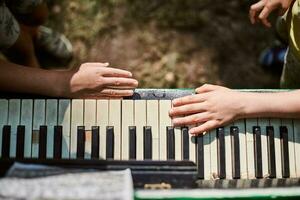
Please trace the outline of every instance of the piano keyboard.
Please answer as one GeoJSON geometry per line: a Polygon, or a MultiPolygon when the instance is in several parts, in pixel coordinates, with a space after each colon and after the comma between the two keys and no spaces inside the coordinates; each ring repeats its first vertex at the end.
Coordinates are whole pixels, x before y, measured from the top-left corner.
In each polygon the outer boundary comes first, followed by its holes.
{"type": "Polygon", "coordinates": [[[173,128],[168,112],[172,104],[170,99],[150,100],[84,100],[76,99],[72,100],[66,99],[0,99],[0,159],[12,158],[63,159],[152,160],[189,160],[197,163],[198,178],[207,180],[216,179],[250,179],[273,178],[287,178],[300,177],[300,124],[298,120],[286,119],[246,119],[237,121],[225,127],[220,127],[202,136],[195,137],[188,134],[189,127],[173,128]]]}

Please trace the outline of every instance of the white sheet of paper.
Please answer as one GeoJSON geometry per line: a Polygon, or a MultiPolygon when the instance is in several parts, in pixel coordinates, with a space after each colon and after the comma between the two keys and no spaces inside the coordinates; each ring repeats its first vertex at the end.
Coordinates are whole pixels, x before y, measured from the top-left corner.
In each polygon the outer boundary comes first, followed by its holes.
{"type": "Polygon", "coordinates": [[[91,171],[76,170],[78,171],[40,165],[30,165],[15,163],[4,178],[0,179],[0,197],[23,199],[103,199],[108,200],[112,199],[129,200],[133,199],[133,186],[130,169],[119,171],[91,171]],[[39,176],[44,173],[49,175],[47,176],[39,176]],[[26,176],[35,178],[24,178],[26,176]],[[34,176],[37,171],[36,177],[34,176]]]}

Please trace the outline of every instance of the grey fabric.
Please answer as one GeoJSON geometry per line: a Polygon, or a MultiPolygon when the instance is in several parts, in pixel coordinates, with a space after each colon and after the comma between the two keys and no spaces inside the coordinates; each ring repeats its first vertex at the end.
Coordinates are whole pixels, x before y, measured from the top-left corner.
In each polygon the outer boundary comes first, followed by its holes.
{"type": "Polygon", "coordinates": [[[11,12],[5,4],[4,0],[3,2],[2,0],[0,3],[0,50],[6,49],[10,47],[15,43],[19,36],[20,32],[20,28],[18,23],[11,12]]]}

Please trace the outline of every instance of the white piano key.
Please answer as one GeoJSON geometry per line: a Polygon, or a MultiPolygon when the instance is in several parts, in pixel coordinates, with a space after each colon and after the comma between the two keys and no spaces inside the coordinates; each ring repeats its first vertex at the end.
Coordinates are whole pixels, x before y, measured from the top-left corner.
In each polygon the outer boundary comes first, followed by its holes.
{"type": "Polygon", "coordinates": [[[33,100],[25,99],[22,100],[21,111],[21,118],[20,125],[24,125],[25,127],[25,132],[24,151],[24,157],[27,158],[31,158],[32,152],[31,153],[32,145],[32,133],[33,107],[33,100]]]}
{"type": "Polygon", "coordinates": [[[268,177],[269,172],[268,159],[268,149],[267,136],[266,127],[270,125],[269,120],[269,119],[262,118],[258,118],[258,125],[261,129],[261,139],[262,157],[262,167],[263,177],[268,177]]]}
{"type": "Polygon", "coordinates": [[[122,155],[122,160],[129,160],[129,128],[130,126],[134,126],[134,102],[131,100],[123,100],[122,103],[122,151],[121,149],[122,155]]]}
{"type": "Polygon", "coordinates": [[[240,150],[239,148],[240,154],[240,169],[241,179],[247,179],[248,175],[247,170],[247,151],[246,136],[245,125],[245,121],[243,120],[239,120],[235,122],[234,121],[234,125],[239,128],[239,140],[240,150]]]}
{"type": "Polygon", "coordinates": [[[147,126],[150,126],[152,131],[152,159],[155,160],[159,160],[159,151],[160,153],[159,144],[159,128],[158,117],[159,119],[158,110],[159,106],[158,105],[158,100],[148,100],[147,103],[147,126]]]}
{"type": "Polygon", "coordinates": [[[232,179],[232,153],[231,142],[230,127],[233,125],[231,124],[225,127],[224,126],[225,149],[225,154],[226,170],[226,179],[232,179]]]}
{"type": "Polygon", "coordinates": [[[49,158],[53,158],[54,148],[54,126],[58,125],[57,124],[58,105],[58,101],[54,99],[48,99],[46,102],[46,117],[47,135],[47,148],[46,157],[49,158]]]}
{"type": "Polygon", "coordinates": [[[166,127],[171,126],[172,126],[171,119],[169,116],[169,111],[171,108],[171,101],[169,100],[160,100],[159,103],[159,116],[160,122],[159,120],[160,126],[160,160],[167,160],[167,140],[166,127]]]}
{"type": "Polygon", "coordinates": [[[60,99],[58,103],[58,125],[62,126],[62,158],[66,159],[70,157],[70,142],[71,134],[70,136],[71,126],[71,100],[64,99],[60,99]]]}
{"type": "Polygon", "coordinates": [[[84,100],[77,99],[73,99],[75,100],[72,100],[71,120],[71,144],[70,153],[70,157],[75,159],[77,156],[77,130],[78,126],[83,126],[84,124],[83,118],[84,113],[83,112],[84,100]]]}
{"type": "Polygon", "coordinates": [[[12,99],[10,100],[9,101],[9,106],[8,121],[8,125],[12,126],[11,127],[10,146],[10,157],[13,158],[16,156],[16,149],[17,131],[17,126],[18,126],[20,121],[20,117],[21,101],[16,99],[12,99]]]}
{"type": "Polygon", "coordinates": [[[100,146],[99,151],[99,155],[101,159],[106,159],[106,127],[108,126],[109,114],[109,101],[107,100],[97,100],[97,126],[99,126],[99,144],[100,146]]]}
{"type": "Polygon", "coordinates": [[[293,122],[294,126],[294,138],[295,154],[296,171],[296,176],[299,177],[300,177],[300,121],[299,119],[295,119],[293,122]]]}
{"type": "Polygon", "coordinates": [[[179,127],[175,127],[174,131],[175,139],[175,160],[179,161],[182,160],[182,139],[181,128],[179,127]]]}
{"type": "Polygon", "coordinates": [[[88,99],[90,100],[84,100],[84,117],[85,135],[85,151],[84,158],[86,159],[90,159],[91,157],[92,138],[92,126],[95,126],[96,124],[96,100],[88,99]]]}
{"type": "Polygon", "coordinates": [[[247,119],[246,122],[246,133],[247,151],[247,163],[248,175],[248,179],[254,179],[255,177],[255,169],[254,152],[254,142],[253,127],[256,126],[257,126],[257,120],[256,118],[254,119],[247,119]]]}
{"type": "Polygon", "coordinates": [[[114,159],[116,160],[120,160],[121,158],[121,148],[122,150],[121,143],[121,100],[110,100],[109,103],[109,126],[113,126],[114,128],[114,159]]]}
{"type": "Polygon", "coordinates": [[[32,136],[32,157],[34,158],[38,158],[39,150],[39,134],[40,126],[46,125],[45,124],[45,100],[37,99],[35,100],[34,101],[34,110],[33,117],[32,136]]]}
{"type": "Polygon", "coordinates": [[[210,155],[211,161],[210,159],[211,173],[210,178],[213,179],[217,178],[218,174],[218,161],[217,146],[216,129],[214,129],[209,132],[210,137],[210,155]]]}
{"type": "Polygon", "coordinates": [[[211,178],[211,157],[210,152],[211,148],[210,143],[211,145],[210,140],[210,133],[208,132],[203,136],[203,140],[204,156],[204,179],[206,180],[210,180],[211,178]]]}
{"type": "Polygon", "coordinates": [[[135,103],[135,122],[137,137],[136,142],[137,140],[137,154],[136,156],[137,160],[143,160],[144,158],[144,147],[143,145],[144,141],[143,132],[143,128],[147,123],[147,105],[146,100],[136,100],[135,103]]]}
{"type": "Polygon", "coordinates": [[[3,130],[3,126],[7,125],[8,119],[8,101],[4,99],[0,99],[0,114],[1,112],[0,117],[0,159],[2,156],[2,138],[3,130]]]}
{"type": "Polygon", "coordinates": [[[281,122],[282,126],[286,126],[288,130],[288,139],[289,157],[290,177],[293,178],[297,177],[296,176],[295,157],[294,137],[293,122],[293,121],[289,119],[282,119],[281,122]]]}
{"type": "Polygon", "coordinates": [[[282,170],[281,153],[281,146],[280,133],[279,128],[281,125],[281,121],[282,120],[273,118],[271,119],[270,120],[270,125],[274,127],[274,137],[275,155],[276,173],[276,178],[282,178],[282,170]]]}

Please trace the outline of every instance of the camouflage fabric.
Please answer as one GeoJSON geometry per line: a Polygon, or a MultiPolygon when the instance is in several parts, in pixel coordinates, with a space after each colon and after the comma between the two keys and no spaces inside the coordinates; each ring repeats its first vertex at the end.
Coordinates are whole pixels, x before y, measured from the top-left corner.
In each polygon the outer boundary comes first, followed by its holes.
{"type": "Polygon", "coordinates": [[[0,50],[6,49],[10,47],[15,43],[19,36],[20,32],[20,28],[18,23],[11,12],[5,4],[5,2],[0,0],[0,50]]]}
{"type": "Polygon", "coordinates": [[[15,43],[18,38],[20,33],[20,29],[19,24],[16,19],[15,20],[14,14],[25,14],[30,13],[33,9],[33,8],[42,3],[43,3],[43,0],[0,0],[0,50],[2,50],[6,49],[10,47],[15,43]]]}

